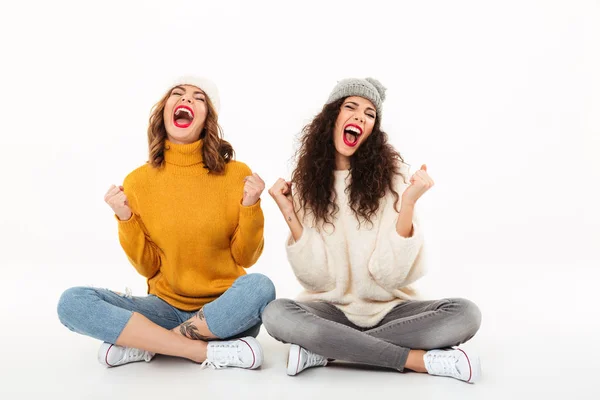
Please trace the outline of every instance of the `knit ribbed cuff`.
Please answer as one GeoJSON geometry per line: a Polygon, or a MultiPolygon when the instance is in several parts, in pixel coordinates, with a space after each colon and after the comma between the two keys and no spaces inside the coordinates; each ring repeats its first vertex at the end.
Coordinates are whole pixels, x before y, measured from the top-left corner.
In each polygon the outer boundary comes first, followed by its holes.
{"type": "Polygon", "coordinates": [[[261,204],[261,200],[259,197],[259,200],[253,205],[249,206],[245,206],[240,203],[240,216],[248,217],[251,218],[256,216],[262,214],[262,210],[260,206],[261,204]]]}
{"type": "Polygon", "coordinates": [[[140,228],[138,224],[137,218],[138,218],[136,214],[132,212],[132,216],[127,220],[120,220],[115,214],[115,218],[118,222],[119,230],[125,234],[138,232],[140,228]]]}

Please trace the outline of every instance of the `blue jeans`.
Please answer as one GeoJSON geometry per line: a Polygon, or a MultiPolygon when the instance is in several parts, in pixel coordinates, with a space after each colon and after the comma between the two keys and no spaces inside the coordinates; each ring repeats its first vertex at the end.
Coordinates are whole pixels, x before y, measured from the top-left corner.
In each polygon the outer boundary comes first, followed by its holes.
{"type": "MultiPolygon", "coordinates": [[[[176,308],[154,295],[139,297],[128,296],[105,289],[86,287],[73,287],[65,291],[60,298],[57,309],[60,322],[72,331],[114,344],[134,312],[141,314],[156,324],[166,329],[171,330],[192,317],[198,311],[184,311],[176,308]]],[[[261,274],[249,274],[239,277],[223,295],[202,307],[209,330],[220,339],[248,336],[258,336],[261,324],[261,316],[264,309],[275,297],[275,288],[270,279],[261,274]]]]}

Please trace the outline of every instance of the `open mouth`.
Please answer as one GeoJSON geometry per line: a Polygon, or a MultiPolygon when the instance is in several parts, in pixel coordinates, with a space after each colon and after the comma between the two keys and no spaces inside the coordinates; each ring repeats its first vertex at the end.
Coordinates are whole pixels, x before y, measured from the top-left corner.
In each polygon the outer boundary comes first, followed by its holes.
{"type": "Polygon", "coordinates": [[[181,105],[177,107],[174,111],[174,125],[179,128],[185,128],[189,127],[192,123],[194,118],[194,114],[192,109],[190,107],[181,105]]]}
{"type": "Polygon", "coordinates": [[[344,142],[347,146],[351,147],[355,147],[358,143],[360,137],[363,133],[362,129],[358,126],[353,124],[349,124],[344,128],[343,137],[344,142]]]}

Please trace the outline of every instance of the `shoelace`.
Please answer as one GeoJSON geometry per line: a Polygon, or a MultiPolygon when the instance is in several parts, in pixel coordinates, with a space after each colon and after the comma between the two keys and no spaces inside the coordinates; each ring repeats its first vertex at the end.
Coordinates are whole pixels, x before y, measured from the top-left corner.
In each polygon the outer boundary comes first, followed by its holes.
{"type": "Polygon", "coordinates": [[[207,359],[201,364],[200,368],[203,369],[210,367],[213,369],[219,369],[223,368],[227,366],[227,363],[223,362],[215,362],[208,359],[207,359]]]}
{"type": "Polygon", "coordinates": [[[145,355],[145,351],[137,348],[127,348],[126,351],[125,357],[125,361],[130,361],[134,359],[137,359],[145,355]]]}
{"type": "Polygon", "coordinates": [[[223,344],[215,343],[210,346],[214,346],[213,353],[213,359],[207,358],[201,365],[201,369],[208,367],[215,369],[220,369],[226,367],[230,365],[241,365],[242,361],[239,357],[238,351],[233,352],[229,349],[238,349],[238,346],[235,344],[223,344]]]}
{"type": "Polygon", "coordinates": [[[307,360],[306,363],[306,367],[312,367],[321,365],[325,364],[326,360],[321,356],[317,354],[311,352],[307,352],[308,354],[307,360]]]}
{"type": "Polygon", "coordinates": [[[457,377],[460,376],[460,372],[458,371],[457,366],[458,358],[453,354],[449,354],[450,352],[442,354],[436,354],[432,355],[433,359],[431,362],[432,366],[437,369],[441,368],[441,371],[436,371],[437,373],[441,372],[444,374],[453,376],[457,377]]]}

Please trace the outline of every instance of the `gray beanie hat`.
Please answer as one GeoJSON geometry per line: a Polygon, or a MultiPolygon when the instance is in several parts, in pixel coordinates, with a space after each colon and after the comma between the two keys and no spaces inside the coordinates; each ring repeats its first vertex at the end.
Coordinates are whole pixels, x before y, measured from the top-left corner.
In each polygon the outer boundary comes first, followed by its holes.
{"type": "Polygon", "coordinates": [[[371,101],[376,108],[377,114],[380,115],[382,110],[382,105],[385,98],[386,89],[378,80],[369,77],[364,79],[352,78],[346,79],[339,81],[330,94],[326,104],[329,104],[343,98],[351,96],[357,96],[365,98],[371,101]]]}

